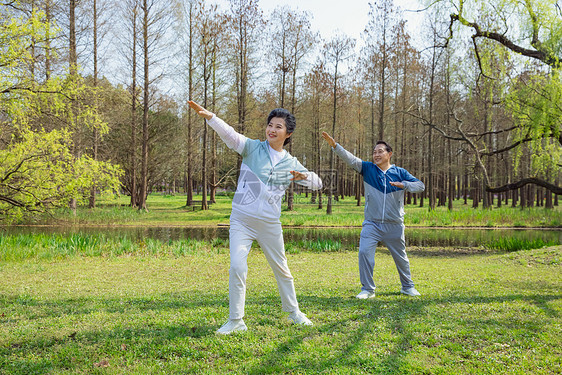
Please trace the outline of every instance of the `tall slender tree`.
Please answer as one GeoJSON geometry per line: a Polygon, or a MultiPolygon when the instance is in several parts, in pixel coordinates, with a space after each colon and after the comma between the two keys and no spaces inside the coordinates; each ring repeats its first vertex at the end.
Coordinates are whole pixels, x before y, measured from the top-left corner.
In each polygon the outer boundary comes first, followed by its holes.
{"type": "MultiPolygon", "coordinates": [[[[206,6],[204,1],[197,2],[197,16],[198,20],[197,27],[199,52],[198,60],[201,70],[201,74],[203,86],[203,107],[208,108],[211,103],[214,73],[218,44],[218,39],[222,30],[222,22],[217,10],[217,5],[206,6]]],[[[209,185],[208,176],[208,162],[207,158],[208,144],[208,126],[203,119],[202,152],[202,166],[201,170],[202,192],[202,201],[201,210],[208,210],[207,189],[209,185]]]]}
{"type": "MultiPolygon", "coordinates": [[[[196,17],[196,0],[190,0],[181,3],[180,24],[178,31],[182,45],[182,55],[185,54],[186,64],[185,62],[187,85],[187,100],[194,100],[194,79],[195,71],[194,52],[196,48],[194,44],[195,39],[196,17]]],[[[187,127],[187,136],[185,141],[186,147],[186,167],[185,178],[186,200],[186,206],[191,206],[193,202],[193,166],[194,162],[193,141],[193,132],[194,124],[192,112],[188,106],[185,115],[187,118],[186,129],[187,127]]]]}
{"type": "MultiPolygon", "coordinates": [[[[275,67],[274,71],[278,77],[279,97],[277,106],[288,109],[296,116],[297,82],[298,72],[302,65],[304,58],[311,52],[313,43],[316,37],[311,30],[309,13],[293,11],[289,7],[285,6],[276,8],[271,16],[270,23],[270,28],[272,32],[270,46],[273,59],[272,63],[275,67]]],[[[291,184],[286,193],[288,210],[293,210],[294,184],[291,184]]],[[[289,153],[292,153],[292,141],[288,146],[289,153]]]]}
{"type": "MultiPolygon", "coordinates": [[[[355,45],[355,40],[343,35],[337,35],[324,45],[324,54],[327,64],[331,65],[332,69],[330,73],[331,77],[332,91],[332,127],[331,134],[335,137],[338,109],[338,102],[339,82],[341,78],[341,73],[342,65],[353,56],[353,49],[355,45]]],[[[333,187],[336,186],[336,181],[331,181],[331,188],[327,190],[328,196],[327,209],[326,214],[332,214],[332,203],[333,187]]],[[[334,158],[332,153],[330,153],[330,173],[335,177],[334,164],[334,158]]]]}
{"type": "MultiPolygon", "coordinates": [[[[233,90],[235,93],[235,101],[237,112],[238,133],[246,134],[247,119],[248,119],[252,82],[254,72],[256,65],[256,53],[258,49],[261,35],[265,23],[262,10],[258,7],[258,0],[229,0],[230,6],[229,12],[227,16],[228,26],[231,36],[230,45],[231,51],[231,65],[234,71],[233,90]]],[[[241,163],[241,159],[239,155],[237,165],[237,171],[239,172],[241,163]]]]}
{"type": "Polygon", "coordinates": [[[137,208],[141,202],[138,187],[137,136],[137,104],[138,100],[137,87],[137,60],[138,30],[140,11],[140,5],[139,0],[127,0],[122,8],[125,15],[124,19],[127,20],[129,33],[131,38],[129,42],[130,48],[126,48],[127,53],[125,57],[129,60],[131,76],[130,93],[130,136],[128,166],[129,164],[129,179],[130,203],[131,207],[137,208]]]}
{"type": "MultiPolygon", "coordinates": [[[[377,131],[372,129],[373,135],[377,134],[379,139],[384,139],[385,135],[386,107],[386,103],[388,87],[388,80],[391,73],[391,61],[393,54],[392,38],[388,35],[392,32],[394,26],[398,21],[398,11],[394,4],[393,0],[378,0],[370,4],[369,19],[364,33],[365,45],[363,52],[369,65],[367,70],[371,75],[370,80],[373,82],[372,87],[378,87],[378,106],[377,131]]],[[[374,117],[374,109],[375,98],[371,100],[373,107],[371,112],[374,117]]],[[[374,149],[374,138],[372,138],[372,146],[374,149]]],[[[374,126],[375,121],[373,117],[371,122],[374,126]]]]}
{"type": "Polygon", "coordinates": [[[139,210],[149,211],[146,204],[149,185],[149,130],[150,110],[151,84],[153,79],[150,74],[151,67],[156,63],[164,59],[165,50],[164,48],[164,36],[170,24],[170,15],[167,8],[167,4],[160,0],[143,0],[140,4],[142,35],[143,75],[143,98],[142,121],[142,141],[141,164],[141,180],[139,202],[139,210]],[[150,61],[152,56],[155,62],[150,61]]]}

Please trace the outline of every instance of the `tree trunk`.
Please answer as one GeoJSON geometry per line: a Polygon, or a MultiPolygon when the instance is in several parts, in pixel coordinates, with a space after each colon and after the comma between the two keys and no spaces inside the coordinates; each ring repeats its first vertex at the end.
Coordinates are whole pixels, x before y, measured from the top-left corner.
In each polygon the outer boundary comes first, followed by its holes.
{"type": "MultiPolygon", "coordinates": [[[[97,0],[93,0],[93,63],[94,67],[93,78],[93,85],[95,89],[98,84],[98,30],[97,23],[98,19],[97,6],[97,0]]],[[[98,159],[98,146],[99,142],[98,138],[99,136],[97,127],[94,126],[93,133],[93,143],[92,148],[93,154],[93,158],[96,162],[98,159]]],[[[95,207],[96,203],[96,189],[94,185],[91,190],[90,194],[89,203],[89,208],[91,209],[95,207]]],[[[95,107],[97,108],[97,98],[95,107]]]]}
{"type": "MultiPolygon", "coordinates": [[[[217,177],[217,141],[216,132],[212,132],[211,141],[211,148],[212,152],[211,157],[211,180],[210,201],[212,204],[216,203],[217,177]]],[[[213,53],[212,58],[212,100],[212,106],[213,113],[216,109],[216,54],[213,53]]]]}
{"type": "Polygon", "coordinates": [[[143,111],[142,132],[143,136],[142,141],[142,158],[141,181],[141,188],[139,210],[143,210],[148,211],[146,203],[148,192],[148,148],[149,134],[148,130],[149,114],[149,63],[148,30],[148,14],[149,10],[147,0],[143,0],[143,44],[144,66],[144,82],[143,105],[143,111]]]}
{"type": "MultiPolygon", "coordinates": [[[[192,131],[193,125],[192,112],[188,107],[187,142],[187,173],[186,206],[191,206],[193,199],[193,146],[192,131]]],[[[189,100],[193,100],[193,56],[193,9],[194,5],[193,2],[189,2],[189,15],[188,13],[189,21],[189,28],[188,65],[188,96],[189,100]]]]}
{"type": "MultiPolygon", "coordinates": [[[[362,187],[361,181],[361,177],[359,173],[354,173],[355,187],[355,198],[357,202],[357,206],[361,206],[361,196],[362,191],[361,187],[362,187]]],[[[361,155],[361,138],[360,136],[357,140],[357,145],[358,155],[361,155]]]]}
{"type": "MultiPolygon", "coordinates": [[[[52,72],[51,63],[52,56],[51,53],[51,37],[48,33],[46,36],[45,60],[45,79],[48,81],[50,78],[52,72]]],[[[52,8],[51,0],[45,0],[45,17],[47,22],[51,23],[53,18],[51,10],[52,8]]]]}
{"type": "Polygon", "coordinates": [[[479,189],[480,185],[478,181],[477,180],[473,180],[472,183],[472,196],[473,202],[472,207],[475,208],[479,207],[479,202],[480,198],[479,193],[479,189]]]}
{"type": "MultiPolygon", "coordinates": [[[[428,180],[428,189],[427,191],[429,199],[429,209],[434,211],[435,207],[435,195],[433,161],[434,156],[432,130],[431,126],[428,130],[428,147],[426,151],[428,162],[428,172],[427,176],[428,180]]],[[[435,77],[435,73],[437,61],[437,55],[436,47],[433,47],[432,62],[430,77],[429,110],[429,115],[430,123],[433,123],[434,115],[434,108],[435,77]]]]}
{"type": "Polygon", "coordinates": [[[131,181],[130,185],[131,191],[131,207],[136,208],[139,202],[137,191],[137,168],[136,151],[137,147],[136,143],[137,133],[136,124],[137,100],[136,85],[137,87],[136,79],[137,71],[136,73],[137,63],[136,57],[137,37],[136,27],[137,23],[137,12],[135,7],[133,14],[133,18],[132,22],[133,30],[132,35],[133,39],[132,46],[133,47],[132,54],[132,73],[131,96],[131,139],[129,160],[130,158],[131,181]]]}
{"type": "Polygon", "coordinates": [[[553,209],[554,207],[553,203],[552,194],[549,190],[546,190],[545,193],[546,194],[545,199],[545,208],[548,209],[553,209]]]}
{"type": "MultiPolygon", "coordinates": [[[[338,60],[335,63],[335,71],[334,78],[333,95],[332,118],[332,130],[331,132],[332,136],[335,136],[336,123],[337,109],[337,92],[338,70],[338,60]]],[[[332,196],[334,192],[332,188],[333,187],[338,185],[333,180],[330,187],[328,190],[327,214],[332,214],[332,196]]],[[[330,174],[334,177],[334,157],[333,152],[330,152],[330,174]]]]}
{"type": "Polygon", "coordinates": [[[455,178],[453,164],[453,154],[451,142],[450,140],[447,140],[449,165],[448,168],[448,175],[449,173],[448,184],[448,210],[451,211],[453,210],[453,202],[455,194],[455,178]]]}
{"type": "MultiPolygon", "coordinates": [[[[70,0],[69,9],[69,72],[73,79],[74,79],[77,73],[77,61],[76,38],[76,23],[75,14],[76,4],[76,0],[70,0]]],[[[69,203],[69,207],[73,213],[73,215],[76,215],[77,203],[76,198],[72,198],[69,203]]],[[[79,158],[79,144],[78,139],[75,139],[73,146],[73,153],[75,158],[79,158]]],[[[74,101],[71,105],[70,117],[75,117],[74,101]]],[[[78,131],[75,128],[75,138],[77,138],[78,131]]],[[[75,119],[71,119],[69,123],[73,123],[75,119]]]]}
{"type": "MultiPolygon", "coordinates": [[[[208,126],[205,120],[203,118],[203,129],[202,152],[201,179],[202,192],[201,209],[204,210],[208,210],[207,193],[208,182],[207,171],[207,142],[208,126]]],[[[203,63],[203,83],[204,89],[203,93],[204,97],[204,102],[203,107],[207,108],[208,104],[208,85],[209,75],[207,61],[208,57],[207,52],[208,54],[207,46],[204,46],[204,55],[202,63],[203,63]]]]}

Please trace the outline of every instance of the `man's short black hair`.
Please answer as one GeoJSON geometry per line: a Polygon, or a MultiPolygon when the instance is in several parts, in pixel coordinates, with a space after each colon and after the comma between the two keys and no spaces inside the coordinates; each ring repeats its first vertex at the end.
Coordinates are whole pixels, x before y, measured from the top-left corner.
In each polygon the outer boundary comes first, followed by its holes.
{"type": "Polygon", "coordinates": [[[378,140],[380,141],[377,141],[375,147],[380,144],[384,145],[387,152],[392,152],[392,147],[386,142],[382,140],[378,140]]]}

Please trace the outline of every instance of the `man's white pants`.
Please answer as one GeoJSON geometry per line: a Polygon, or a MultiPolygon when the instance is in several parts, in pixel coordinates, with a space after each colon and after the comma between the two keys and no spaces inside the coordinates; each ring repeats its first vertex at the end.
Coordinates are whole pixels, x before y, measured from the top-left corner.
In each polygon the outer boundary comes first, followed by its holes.
{"type": "Polygon", "coordinates": [[[230,218],[230,259],[229,282],[229,319],[241,319],[244,315],[246,286],[247,271],[248,273],[247,259],[254,239],[258,242],[275,276],[281,298],[283,311],[290,312],[299,310],[294,287],[293,278],[288,267],[285,253],[282,229],[280,222],[269,222],[242,214],[238,212],[233,212],[230,218]]]}

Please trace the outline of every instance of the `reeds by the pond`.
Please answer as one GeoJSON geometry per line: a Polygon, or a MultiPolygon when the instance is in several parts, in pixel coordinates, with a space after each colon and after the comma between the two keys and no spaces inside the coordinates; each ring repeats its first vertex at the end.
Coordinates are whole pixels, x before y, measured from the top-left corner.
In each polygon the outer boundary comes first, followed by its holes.
{"type": "Polygon", "coordinates": [[[558,245],[554,240],[546,241],[539,238],[535,239],[505,238],[501,237],[496,239],[489,242],[486,246],[491,249],[513,252],[511,251],[528,250],[541,248],[547,246],[553,246],[558,245]]]}
{"type": "Polygon", "coordinates": [[[324,239],[317,239],[315,240],[309,240],[289,241],[286,245],[286,251],[292,253],[298,253],[302,251],[321,252],[335,252],[345,250],[342,246],[342,242],[338,240],[324,239]]]}
{"type": "Polygon", "coordinates": [[[136,240],[126,237],[116,238],[109,238],[102,234],[98,235],[72,234],[17,234],[0,236],[0,261],[17,261],[31,258],[44,259],[54,259],[78,256],[114,256],[137,255],[168,255],[179,256],[202,251],[207,251],[222,245],[221,240],[214,240],[210,242],[191,239],[174,240],[165,242],[151,238],[136,240]]]}
{"type": "MultiPolygon", "coordinates": [[[[210,240],[182,239],[164,241],[150,238],[140,239],[133,239],[125,236],[116,238],[109,237],[103,234],[94,235],[77,233],[69,234],[52,234],[39,233],[35,234],[9,234],[0,236],[0,261],[19,261],[27,259],[59,259],[73,257],[124,256],[130,255],[151,256],[165,255],[176,256],[205,252],[222,252],[228,255],[228,240],[219,238],[210,240]]],[[[356,251],[357,245],[343,245],[339,239],[303,239],[286,241],[286,249],[287,253],[356,251]]],[[[508,237],[500,237],[479,245],[492,250],[507,251],[514,251],[540,248],[546,246],[558,245],[555,241],[538,238],[534,239],[527,239],[508,237]]]]}
{"type": "Polygon", "coordinates": [[[443,227],[476,226],[493,228],[494,227],[509,227],[513,228],[524,227],[545,227],[556,228],[562,226],[561,216],[559,210],[547,210],[543,208],[523,209],[515,209],[508,206],[496,207],[489,209],[475,209],[468,206],[461,205],[456,206],[454,210],[450,211],[442,207],[434,210],[424,209],[410,206],[405,217],[405,221],[407,225],[421,225],[431,227],[443,227]]]}

